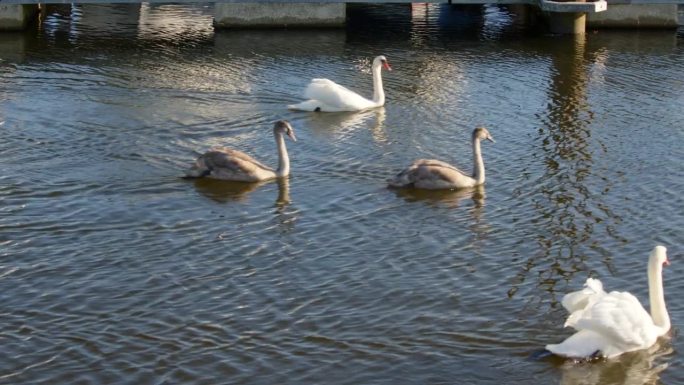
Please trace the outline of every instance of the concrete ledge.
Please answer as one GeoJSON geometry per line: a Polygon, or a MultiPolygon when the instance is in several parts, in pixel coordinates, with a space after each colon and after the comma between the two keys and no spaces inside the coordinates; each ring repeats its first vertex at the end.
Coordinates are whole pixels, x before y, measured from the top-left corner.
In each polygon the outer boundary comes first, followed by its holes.
{"type": "Polygon", "coordinates": [[[342,3],[216,3],[214,13],[214,26],[218,28],[259,28],[282,27],[340,27],[345,24],[346,14],[346,5],[342,3]]]}
{"type": "Polygon", "coordinates": [[[636,4],[615,4],[611,3],[605,12],[593,14],[589,14],[587,20],[587,27],[594,28],[678,28],[678,10],[676,4],[654,4],[650,5],[636,4]]]}
{"type": "Polygon", "coordinates": [[[0,31],[10,31],[23,30],[27,25],[39,11],[38,5],[0,5],[0,31]]]}
{"type": "Polygon", "coordinates": [[[540,7],[542,11],[549,12],[559,12],[582,13],[593,13],[602,12],[607,9],[607,2],[604,0],[585,2],[566,2],[560,1],[540,0],[540,7]]]}

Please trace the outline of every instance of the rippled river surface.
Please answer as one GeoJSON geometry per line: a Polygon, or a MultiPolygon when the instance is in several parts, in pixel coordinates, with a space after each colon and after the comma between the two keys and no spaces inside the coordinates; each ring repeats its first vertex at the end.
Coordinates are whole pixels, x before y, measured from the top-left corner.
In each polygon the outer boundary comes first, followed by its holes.
{"type": "Polygon", "coordinates": [[[684,324],[684,168],[684,35],[675,31],[592,31],[580,38],[555,36],[525,27],[512,11],[502,8],[448,8],[417,6],[350,7],[346,29],[309,31],[213,31],[211,5],[80,6],[52,9],[25,33],[0,34],[0,384],[674,384],[684,382],[684,341],[679,332],[684,324]],[[646,258],[655,244],[667,245],[672,265],[665,270],[665,292],[674,330],[650,351],[627,354],[614,360],[582,364],[530,357],[544,346],[570,336],[560,298],[590,277],[599,277],[608,289],[629,290],[647,304],[646,258]],[[271,124],[282,117],[293,122],[298,142],[287,141],[293,168],[290,180],[254,185],[186,180],[179,177],[197,155],[215,145],[238,147],[270,165],[277,162],[271,124]],[[425,194],[387,189],[384,181],[416,158],[438,158],[472,169],[470,133],[478,124],[488,127],[497,143],[482,143],[488,181],[483,189],[425,194]],[[327,77],[367,95],[371,94],[370,59],[385,54],[394,68],[384,74],[387,106],[363,113],[318,114],[286,110],[286,105],[300,101],[303,88],[312,77],[327,77]]]}

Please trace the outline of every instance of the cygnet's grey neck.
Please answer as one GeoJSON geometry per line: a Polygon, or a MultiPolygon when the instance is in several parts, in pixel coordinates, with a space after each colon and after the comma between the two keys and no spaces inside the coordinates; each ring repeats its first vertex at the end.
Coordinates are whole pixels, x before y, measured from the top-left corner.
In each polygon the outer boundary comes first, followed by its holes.
{"type": "Polygon", "coordinates": [[[284,138],[282,133],[274,133],[278,151],[278,167],[276,171],[276,176],[281,177],[288,176],[290,171],[290,165],[289,158],[286,147],[284,138]]]}
{"type": "Polygon", "coordinates": [[[481,152],[480,139],[476,137],[473,137],[472,140],[473,160],[474,164],[473,177],[478,185],[485,183],[485,171],[484,164],[481,152]]]}

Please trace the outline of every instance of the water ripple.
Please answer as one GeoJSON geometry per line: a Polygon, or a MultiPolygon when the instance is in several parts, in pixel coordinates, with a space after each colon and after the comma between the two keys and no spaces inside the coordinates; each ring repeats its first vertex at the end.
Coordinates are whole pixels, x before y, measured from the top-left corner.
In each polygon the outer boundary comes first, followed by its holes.
{"type": "Polygon", "coordinates": [[[521,383],[618,383],[626,378],[673,383],[682,381],[677,333],[652,351],[584,367],[528,360],[530,353],[565,336],[562,294],[580,287],[588,276],[600,278],[609,289],[628,290],[646,302],[645,258],[656,242],[670,246],[672,265],[665,273],[666,294],[675,328],[683,312],[676,295],[682,288],[681,265],[676,263],[682,238],[681,158],[682,62],[675,32],[600,31],[580,38],[543,35],[525,28],[516,10],[498,6],[460,7],[441,5],[349,5],[347,28],[341,30],[213,31],[213,5],[141,5],[50,6],[40,27],[0,39],[0,201],[0,288],[4,361],[0,362],[0,382],[16,384],[93,383],[375,383],[500,383],[502,378],[521,383]],[[186,167],[204,150],[217,145],[236,147],[271,165],[278,163],[271,127],[275,119],[290,119],[299,141],[287,143],[293,174],[286,180],[252,184],[180,179],[186,167]],[[473,190],[430,192],[387,189],[385,180],[416,158],[437,158],[472,169],[471,131],[480,124],[489,128],[497,142],[482,144],[487,185],[473,190]],[[386,54],[395,70],[382,73],[388,102],[380,109],[358,113],[320,114],[288,111],[312,77],[328,77],[365,95],[372,95],[370,61],[378,54],[386,54]]]}

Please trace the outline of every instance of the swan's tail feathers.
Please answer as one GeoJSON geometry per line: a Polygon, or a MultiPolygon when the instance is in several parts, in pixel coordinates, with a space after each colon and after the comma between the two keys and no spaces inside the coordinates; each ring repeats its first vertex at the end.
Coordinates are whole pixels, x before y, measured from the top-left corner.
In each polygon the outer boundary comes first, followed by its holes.
{"type": "Polygon", "coordinates": [[[420,172],[419,168],[420,168],[417,161],[412,164],[398,173],[392,178],[387,181],[388,185],[391,187],[399,188],[406,187],[414,187],[417,180],[420,172]]]}
{"type": "Polygon", "coordinates": [[[597,333],[590,330],[582,330],[577,332],[559,344],[551,344],[544,346],[547,350],[556,355],[568,358],[584,359],[585,358],[595,358],[603,353],[610,348],[609,343],[606,338],[597,333]]]}
{"type": "Polygon", "coordinates": [[[387,182],[389,187],[399,188],[404,187],[408,187],[412,186],[414,182],[412,176],[411,169],[405,169],[400,172],[393,177],[387,180],[387,182]]]}
{"type": "Polygon", "coordinates": [[[292,110],[306,111],[317,112],[322,111],[322,107],[320,102],[316,100],[308,100],[297,104],[289,105],[287,107],[292,110]]]}
{"type": "Polygon", "coordinates": [[[205,164],[203,157],[199,157],[193,164],[186,172],[184,178],[188,179],[205,177],[211,174],[212,168],[205,164]]]}
{"type": "Polygon", "coordinates": [[[529,356],[529,359],[537,361],[543,360],[553,356],[552,352],[546,349],[541,349],[531,353],[529,356]]]}

